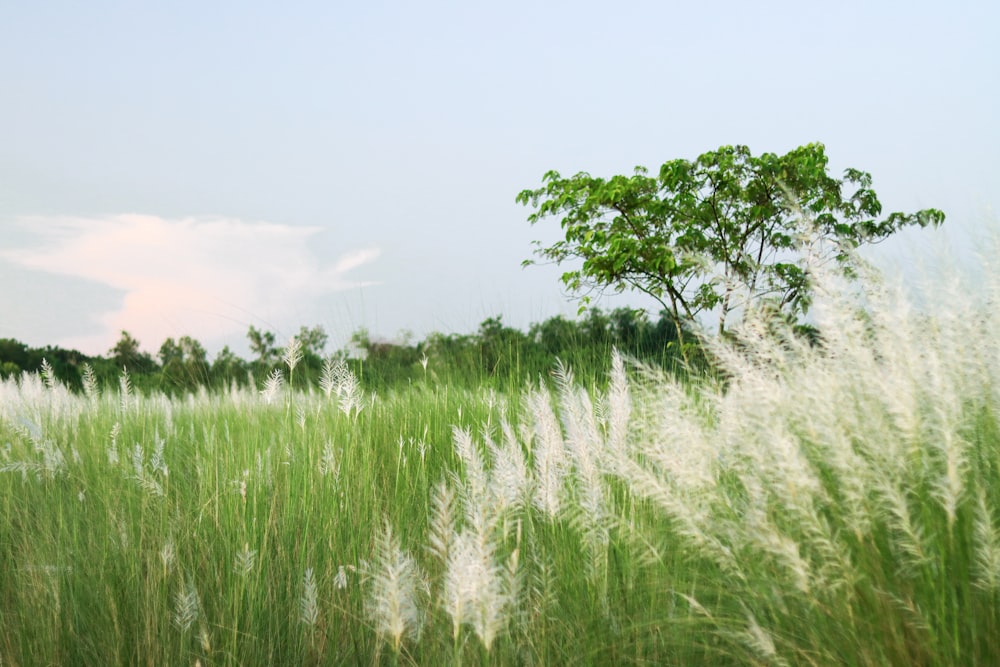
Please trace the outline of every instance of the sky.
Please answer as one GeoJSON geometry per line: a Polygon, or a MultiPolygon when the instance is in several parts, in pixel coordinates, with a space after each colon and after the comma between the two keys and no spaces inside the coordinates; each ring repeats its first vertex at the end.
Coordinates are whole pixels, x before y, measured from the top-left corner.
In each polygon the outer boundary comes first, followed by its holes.
{"type": "MultiPolygon", "coordinates": [[[[885,211],[941,208],[949,217],[943,230],[908,232],[881,245],[872,257],[894,268],[945,242],[968,248],[970,235],[995,222],[1000,192],[1000,45],[1000,3],[990,2],[572,2],[186,2],[39,2],[0,3],[0,337],[103,355],[126,329],[152,354],[167,337],[195,336],[212,354],[226,344],[244,354],[249,326],[274,331],[282,341],[306,326],[322,325],[337,349],[362,327],[381,339],[472,332],[490,316],[516,328],[576,310],[552,266],[521,267],[535,240],[550,243],[560,237],[556,219],[529,225],[529,209],[514,203],[518,191],[539,186],[546,170],[609,176],[734,144],[779,154],[815,140],[825,144],[834,176],[850,166],[870,172],[885,211]]],[[[601,305],[650,305],[626,294],[601,305]]]]}

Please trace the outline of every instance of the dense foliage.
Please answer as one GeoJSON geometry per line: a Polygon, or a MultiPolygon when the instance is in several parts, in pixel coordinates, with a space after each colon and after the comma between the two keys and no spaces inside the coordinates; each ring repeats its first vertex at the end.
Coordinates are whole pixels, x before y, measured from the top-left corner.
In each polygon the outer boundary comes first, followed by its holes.
{"type": "Polygon", "coordinates": [[[533,224],[549,216],[558,218],[565,237],[548,246],[536,242],[536,254],[544,260],[572,264],[562,277],[564,284],[587,299],[588,291],[635,289],[658,299],[679,329],[693,321],[703,311],[717,310],[720,333],[725,331],[729,314],[764,301],[771,308],[794,318],[808,308],[812,274],[822,262],[833,260],[850,270],[855,247],[880,241],[907,226],[940,225],[945,214],[933,208],[910,214],[895,212],[881,219],[882,207],[873,188],[870,174],[848,167],[841,180],[830,177],[824,145],[815,142],[780,156],[769,152],[755,157],[746,146],[724,146],[692,160],[676,159],[664,163],[654,177],[638,166],[632,176],[617,175],[607,179],[580,173],[567,179],[554,170],[544,174],[542,188],[521,191],[516,200],[535,209],[528,219],[533,224]]]}
{"type": "MultiPolygon", "coordinates": [[[[301,388],[317,383],[325,362],[331,357],[344,360],[366,388],[380,390],[426,380],[475,387],[484,383],[521,384],[549,375],[557,359],[580,369],[593,368],[607,359],[613,349],[657,366],[678,370],[677,330],[669,316],[653,320],[643,311],[621,308],[606,312],[593,308],[585,318],[574,320],[558,316],[530,326],[527,332],[504,325],[500,316],[486,319],[473,334],[432,334],[419,342],[379,340],[362,329],[353,335],[350,347],[326,354],[327,336],[322,326],[302,327],[294,339],[300,359],[293,380],[301,388]]],[[[226,346],[211,360],[200,342],[188,336],[164,340],[155,358],[140,349],[140,342],[125,330],[106,356],[93,357],[56,347],[33,348],[13,339],[0,339],[0,378],[41,371],[44,359],[58,380],[79,391],[88,366],[99,386],[117,386],[122,369],[127,369],[134,388],[173,394],[191,392],[200,388],[215,389],[262,384],[269,374],[282,364],[289,347],[279,347],[275,333],[250,327],[247,336],[253,359],[245,361],[226,346]]]]}

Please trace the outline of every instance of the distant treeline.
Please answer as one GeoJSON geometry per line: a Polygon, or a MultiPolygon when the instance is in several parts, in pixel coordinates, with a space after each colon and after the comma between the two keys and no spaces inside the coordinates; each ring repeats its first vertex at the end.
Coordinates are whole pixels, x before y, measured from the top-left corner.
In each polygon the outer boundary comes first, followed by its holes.
{"type": "MultiPolygon", "coordinates": [[[[621,308],[607,312],[591,308],[583,318],[574,320],[558,316],[530,326],[527,332],[504,325],[500,316],[485,319],[474,334],[432,334],[417,343],[406,339],[394,343],[373,338],[364,329],[356,332],[347,348],[327,353],[328,337],[322,326],[302,327],[297,336],[301,357],[290,380],[298,387],[317,384],[325,360],[332,357],[343,359],[367,389],[377,390],[414,382],[442,382],[480,386],[494,381],[498,386],[535,381],[549,375],[559,358],[583,381],[599,381],[605,372],[613,347],[639,360],[673,370],[680,369],[682,356],[674,323],[664,315],[654,320],[645,311],[621,308]]],[[[140,342],[125,330],[105,356],[91,356],[57,347],[31,348],[15,339],[0,339],[0,379],[40,370],[45,359],[57,379],[73,389],[81,389],[84,374],[89,367],[99,386],[116,386],[125,368],[134,388],[145,391],[159,391],[171,394],[252,384],[258,387],[275,368],[285,368],[287,382],[286,348],[278,345],[275,333],[250,327],[247,334],[253,360],[240,359],[227,345],[210,361],[203,345],[189,336],[163,341],[155,357],[140,350],[140,342]]],[[[688,362],[699,363],[699,350],[686,348],[688,362]]]]}

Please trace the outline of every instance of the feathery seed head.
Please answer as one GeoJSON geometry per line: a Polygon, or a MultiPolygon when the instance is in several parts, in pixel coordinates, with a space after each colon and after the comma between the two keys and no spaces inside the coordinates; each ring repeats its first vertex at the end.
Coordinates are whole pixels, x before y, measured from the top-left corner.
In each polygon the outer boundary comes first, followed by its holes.
{"type": "Polygon", "coordinates": [[[283,376],[280,369],[274,368],[266,380],[263,388],[260,393],[266,404],[271,405],[282,388],[284,381],[283,376]]]}
{"type": "Polygon", "coordinates": [[[369,574],[373,583],[373,590],[368,606],[369,617],[375,622],[377,632],[390,638],[394,650],[397,654],[405,637],[415,638],[419,635],[422,620],[417,598],[426,587],[422,573],[414,559],[402,549],[388,522],[382,531],[376,548],[377,562],[369,574]]]}
{"type": "Polygon", "coordinates": [[[495,638],[507,619],[504,569],[494,562],[494,548],[492,542],[473,532],[464,531],[452,537],[452,546],[448,556],[442,599],[442,605],[452,619],[453,637],[457,640],[461,625],[469,624],[488,652],[495,638]]]}
{"type": "Polygon", "coordinates": [[[289,341],[282,358],[284,362],[288,367],[290,375],[293,373],[294,369],[302,359],[302,344],[298,336],[293,336],[289,341]]]}
{"type": "Polygon", "coordinates": [[[200,609],[200,600],[196,589],[193,580],[188,578],[186,585],[175,594],[175,602],[174,623],[182,632],[186,632],[198,618],[200,609]]]}
{"type": "Polygon", "coordinates": [[[242,550],[236,554],[234,568],[237,574],[242,577],[247,577],[255,565],[256,561],[257,551],[249,549],[249,544],[245,543],[242,550]]]}
{"type": "Polygon", "coordinates": [[[300,613],[300,621],[310,627],[314,627],[317,623],[319,614],[318,601],[318,591],[313,572],[313,568],[309,567],[305,571],[303,579],[303,590],[299,605],[300,613]]]}

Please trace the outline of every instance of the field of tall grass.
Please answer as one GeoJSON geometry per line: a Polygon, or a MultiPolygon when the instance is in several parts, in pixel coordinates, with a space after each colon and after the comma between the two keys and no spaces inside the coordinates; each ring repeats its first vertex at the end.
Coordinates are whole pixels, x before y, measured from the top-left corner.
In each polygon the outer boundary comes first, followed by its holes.
{"type": "Polygon", "coordinates": [[[1000,313],[1000,273],[993,271],[987,286],[940,281],[918,300],[872,276],[862,289],[825,280],[814,310],[822,344],[811,345],[772,322],[750,316],[735,340],[710,344],[720,372],[683,382],[615,356],[608,361],[606,385],[580,387],[571,370],[553,362],[554,383],[477,391],[426,382],[382,394],[366,393],[343,366],[330,362],[320,385],[307,392],[288,388],[296,356],[259,388],[173,398],[135,393],[124,375],[118,390],[71,393],[46,373],[0,382],[0,665],[119,665],[465,664],[582,665],[1000,665],[1000,313]]]}

